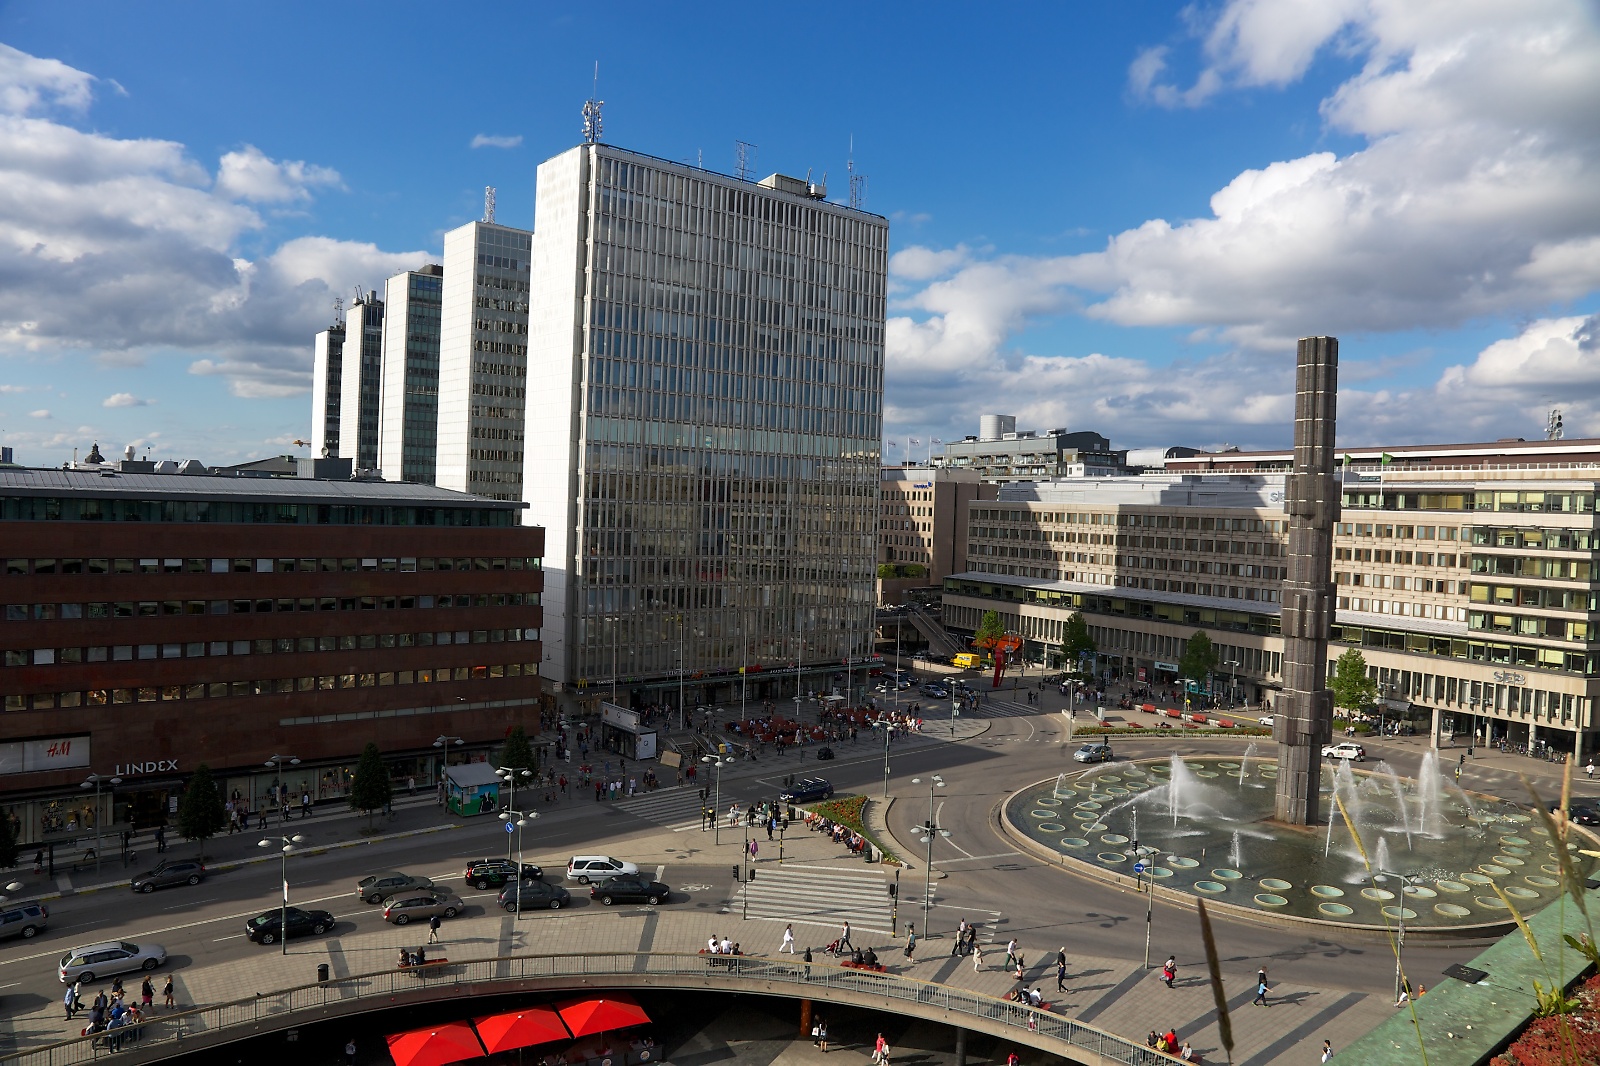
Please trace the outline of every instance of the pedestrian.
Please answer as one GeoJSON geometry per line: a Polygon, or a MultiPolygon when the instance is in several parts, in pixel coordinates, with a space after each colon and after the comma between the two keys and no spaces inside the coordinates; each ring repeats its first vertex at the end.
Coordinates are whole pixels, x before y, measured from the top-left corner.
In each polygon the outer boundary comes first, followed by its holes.
{"type": "Polygon", "coordinates": [[[441,918],[436,914],[429,919],[429,935],[428,944],[439,943],[439,932],[441,925],[441,918]]]}
{"type": "Polygon", "coordinates": [[[827,1053],[828,1047],[828,1026],[827,1021],[824,1017],[818,1024],[817,1043],[823,1054],[827,1053]]]}
{"type": "Polygon", "coordinates": [[[79,995],[81,986],[81,982],[75,982],[67,988],[62,1001],[65,1012],[66,1021],[72,1021],[77,1011],[81,1009],[81,1005],[79,1001],[79,995]]]}
{"type": "Polygon", "coordinates": [[[1265,976],[1265,972],[1263,969],[1258,975],[1255,997],[1253,1001],[1253,1005],[1258,1005],[1269,1006],[1267,999],[1268,985],[1265,976]]]}
{"type": "Polygon", "coordinates": [[[141,989],[141,1006],[146,1010],[152,1009],[154,996],[155,992],[153,982],[148,975],[143,978],[141,989]]]}
{"type": "Polygon", "coordinates": [[[1013,938],[1008,941],[1006,948],[1006,957],[1005,964],[1008,969],[1016,964],[1017,958],[1016,954],[1018,945],[1016,938],[1013,938]]]}
{"type": "Polygon", "coordinates": [[[1333,1056],[1333,1051],[1330,1040],[1324,1039],[1322,1046],[1320,1062],[1325,1063],[1329,1062],[1333,1056]]]}
{"type": "Polygon", "coordinates": [[[906,945],[904,951],[905,957],[908,961],[912,959],[916,943],[916,935],[915,928],[913,923],[908,923],[906,945]]]}
{"type": "Polygon", "coordinates": [[[414,776],[408,776],[407,781],[407,786],[408,794],[412,796],[416,796],[416,780],[414,776]]]}
{"type": "Polygon", "coordinates": [[[1065,985],[1066,964],[1063,956],[1058,956],[1057,967],[1057,992],[1064,992],[1068,991],[1065,985]]]}
{"type": "Polygon", "coordinates": [[[1165,983],[1169,989],[1174,987],[1174,982],[1176,970],[1175,960],[1175,956],[1169,956],[1168,960],[1164,963],[1161,972],[1161,978],[1165,983]]]}
{"type": "Polygon", "coordinates": [[[972,945],[973,968],[975,972],[981,972],[983,965],[983,958],[981,945],[974,941],[972,945]]]}
{"type": "Polygon", "coordinates": [[[853,948],[854,946],[850,938],[850,923],[846,921],[836,944],[836,952],[841,954],[845,951],[853,948]]]}
{"type": "Polygon", "coordinates": [[[1591,757],[1586,766],[1585,773],[1590,780],[1594,777],[1595,769],[1594,759],[1591,757]]]}
{"type": "Polygon", "coordinates": [[[311,814],[312,808],[312,801],[308,791],[304,791],[301,799],[302,819],[308,818],[311,814]]]}
{"type": "Polygon", "coordinates": [[[166,979],[163,990],[164,998],[164,1005],[168,1008],[175,1008],[175,1002],[174,981],[173,977],[169,974],[166,979]]]}
{"type": "Polygon", "coordinates": [[[357,1055],[357,1044],[352,1036],[347,1042],[344,1048],[346,1066],[355,1066],[357,1055]]]}
{"type": "Polygon", "coordinates": [[[951,957],[958,956],[964,949],[966,936],[968,929],[968,924],[963,916],[959,922],[954,944],[952,946],[951,957]]]}
{"type": "MultiPolygon", "coordinates": [[[[155,832],[155,840],[157,847],[157,853],[164,853],[166,850],[166,843],[164,826],[158,826],[155,832]]],[[[263,828],[264,826],[264,815],[263,817],[263,828]]]]}
{"type": "Polygon", "coordinates": [[[792,930],[792,924],[787,924],[783,933],[782,940],[782,945],[778,951],[794,954],[794,947],[795,939],[792,930]]]}
{"type": "Polygon", "coordinates": [[[1017,954],[1014,972],[1015,979],[1019,981],[1023,980],[1025,972],[1025,965],[1022,955],[1017,954]]]}

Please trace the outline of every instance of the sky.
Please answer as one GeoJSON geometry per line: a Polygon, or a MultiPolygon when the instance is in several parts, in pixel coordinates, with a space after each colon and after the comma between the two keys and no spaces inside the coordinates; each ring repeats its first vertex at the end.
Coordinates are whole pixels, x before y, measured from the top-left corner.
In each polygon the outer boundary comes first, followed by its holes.
{"type": "Polygon", "coordinates": [[[1291,439],[1294,339],[1327,333],[1341,338],[1338,442],[1344,447],[1542,436],[1548,409],[1561,407],[1568,437],[1600,435],[1600,10],[1592,0],[1220,0],[1211,3],[770,5],[742,3],[221,4],[0,0],[0,439],[26,465],[57,465],[89,447],[219,463],[297,452],[310,435],[312,335],[332,321],[334,300],[440,256],[443,232],[481,215],[484,185],[497,187],[498,221],[532,228],[535,166],[581,140],[581,108],[598,74],[608,143],[731,173],[737,140],[755,145],[755,170],[823,178],[842,200],[848,160],[866,177],[866,208],[892,221],[884,436],[889,461],[977,431],[981,413],[1015,414],[1020,429],[1099,430],[1118,447],[1285,447],[1291,439]]]}

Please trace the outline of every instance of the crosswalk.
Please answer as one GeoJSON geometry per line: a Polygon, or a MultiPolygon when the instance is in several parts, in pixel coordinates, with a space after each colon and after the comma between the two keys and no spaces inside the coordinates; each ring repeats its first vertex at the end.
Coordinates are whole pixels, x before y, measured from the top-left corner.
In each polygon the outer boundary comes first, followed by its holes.
{"type": "Polygon", "coordinates": [[[846,920],[856,931],[890,935],[891,900],[888,894],[888,881],[880,875],[825,867],[791,866],[780,867],[763,863],[759,868],[755,880],[742,886],[749,917],[776,920],[823,929],[822,933],[813,932],[809,937],[797,931],[797,940],[803,945],[821,936],[820,946],[834,939],[846,920]]]}
{"type": "Polygon", "coordinates": [[[674,828],[696,828],[700,827],[702,806],[698,788],[684,786],[657,790],[611,804],[615,808],[659,826],[674,828]]]}

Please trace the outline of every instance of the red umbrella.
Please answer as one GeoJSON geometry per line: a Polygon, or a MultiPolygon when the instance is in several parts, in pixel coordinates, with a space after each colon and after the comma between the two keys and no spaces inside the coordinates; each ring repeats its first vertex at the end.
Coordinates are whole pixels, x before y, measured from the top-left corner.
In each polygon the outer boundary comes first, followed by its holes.
{"type": "Polygon", "coordinates": [[[547,1006],[536,1006],[525,1009],[474,1019],[473,1023],[485,1047],[492,1053],[557,1041],[572,1039],[556,1010],[547,1006]]]}
{"type": "Polygon", "coordinates": [[[649,1023],[649,1017],[632,998],[623,993],[600,998],[567,1000],[556,1005],[560,1016],[574,1038],[649,1023]]]}
{"type": "Polygon", "coordinates": [[[484,1056],[484,1049],[470,1025],[458,1021],[441,1025],[388,1036],[387,1040],[390,1053],[397,1066],[439,1066],[484,1056]]]}

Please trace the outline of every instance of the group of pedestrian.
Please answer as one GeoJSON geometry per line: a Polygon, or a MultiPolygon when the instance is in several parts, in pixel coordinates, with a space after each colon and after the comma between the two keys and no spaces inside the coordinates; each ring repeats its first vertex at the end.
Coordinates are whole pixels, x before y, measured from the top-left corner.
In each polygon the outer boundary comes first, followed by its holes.
{"type": "Polygon", "coordinates": [[[1170,1029],[1164,1034],[1160,1034],[1152,1030],[1146,1038],[1147,1046],[1174,1056],[1183,1061],[1197,1061],[1197,1056],[1188,1040],[1183,1040],[1181,1044],[1174,1030],[1170,1029]]]}
{"type": "MultiPolygon", "coordinates": [[[[67,988],[63,998],[66,1020],[73,1021],[78,1013],[88,1010],[90,1023],[82,1029],[82,1035],[89,1036],[103,1033],[111,1050],[119,1050],[124,1041],[138,1039],[142,1032],[140,1027],[154,1007],[155,990],[151,977],[145,976],[141,982],[139,1003],[128,1002],[122,979],[114,978],[109,992],[102,990],[86,1009],[81,1002],[82,981],[76,981],[67,988]]],[[[175,1007],[173,980],[170,974],[166,979],[164,992],[165,1006],[170,1009],[175,1007]]]]}

